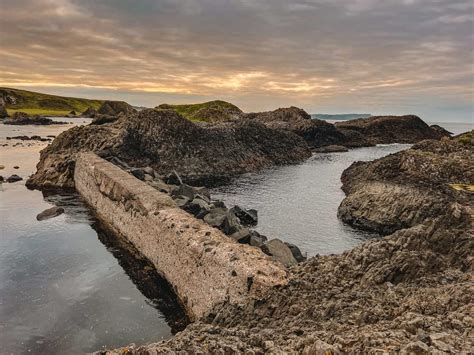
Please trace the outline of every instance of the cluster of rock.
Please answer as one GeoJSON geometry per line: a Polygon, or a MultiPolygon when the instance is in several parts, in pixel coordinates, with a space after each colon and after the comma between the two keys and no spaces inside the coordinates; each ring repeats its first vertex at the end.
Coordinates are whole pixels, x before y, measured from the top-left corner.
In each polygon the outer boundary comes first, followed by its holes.
{"type": "Polygon", "coordinates": [[[147,109],[130,115],[121,115],[115,122],[99,125],[91,125],[74,127],[60,134],[48,147],[41,151],[37,171],[27,182],[28,186],[40,188],[51,187],[74,187],[73,174],[76,154],[81,151],[92,151],[102,156],[115,156],[130,165],[139,167],[150,166],[165,178],[166,182],[176,182],[175,171],[182,177],[183,181],[192,185],[201,185],[208,186],[229,181],[233,177],[239,174],[255,171],[268,166],[301,162],[312,154],[302,138],[290,132],[271,129],[260,123],[253,120],[245,120],[233,121],[202,127],[186,119],[172,110],[147,109]]]}
{"type": "Polygon", "coordinates": [[[137,112],[132,106],[125,102],[121,101],[106,101],[99,107],[98,111],[90,107],[85,110],[81,115],[81,117],[88,118],[92,118],[93,120],[92,124],[99,125],[116,121],[121,115],[128,115],[133,114],[137,112]]]}
{"type": "MultiPolygon", "coordinates": [[[[305,354],[380,353],[426,354],[433,353],[470,353],[474,347],[472,335],[474,298],[472,290],[474,265],[473,203],[471,190],[453,188],[459,184],[472,186],[474,182],[472,163],[474,148],[469,139],[424,141],[410,149],[368,163],[356,163],[346,171],[343,177],[344,188],[350,200],[357,194],[359,202],[351,211],[366,216],[360,220],[380,229],[386,223],[388,236],[370,240],[351,250],[338,255],[316,256],[289,269],[290,279],[288,285],[276,288],[257,302],[241,305],[222,305],[169,340],[154,344],[128,347],[127,354],[168,353],[184,349],[192,353],[301,353],[305,354]],[[403,223],[396,223],[396,214],[403,223]]],[[[118,349],[108,354],[120,353],[125,349],[118,349]]]]}
{"type": "Polygon", "coordinates": [[[5,179],[3,176],[0,176],[0,183],[3,183],[4,181],[8,183],[12,183],[17,182],[22,180],[24,179],[16,174],[12,174],[12,175],[5,179]]]}
{"type": "MultiPolygon", "coordinates": [[[[140,168],[132,168],[126,163],[115,157],[107,157],[108,160],[124,169],[128,171],[137,178],[145,182],[161,192],[169,194],[175,202],[177,206],[210,225],[220,230],[226,235],[237,242],[243,244],[248,244],[252,246],[260,248],[264,253],[271,256],[276,261],[280,262],[287,267],[306,260],[298,247],[294,244],[282,242],[281,240],[277,239],[268,240],[267,237],[250,228],[256,226],[258,222],[258,214],[256,210],[252,209],[244,209],[238,206],[228,209],[223,201],[212,199],[209,190],[205,187],[196,187],[181,183],[177,185],[165,183],[159,173],[150,167],[140,168]]],[[[181,180],[178,175],[178,180],[181,180]]]]}
{"type": "Polygon", "coordinates": [[[15,112],[12,116],[3,120],[3,123],[9,125],[45,125],[64,124],[68,124],[68,122],[55,121],[49,118],[38,115],[29,116],[26,112],[15,112]]]}

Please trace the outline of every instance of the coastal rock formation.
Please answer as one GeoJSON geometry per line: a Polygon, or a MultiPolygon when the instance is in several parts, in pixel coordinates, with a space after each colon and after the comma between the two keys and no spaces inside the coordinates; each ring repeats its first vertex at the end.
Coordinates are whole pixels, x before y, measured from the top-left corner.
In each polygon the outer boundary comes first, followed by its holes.
{"type": "Polygon", "coordinates": [[[300,108],[293,107],[281,108],[273,111],[256,113],[250,113],[245,115],[246,118],[261,122],[270,128],[291,131],[302,137],[308,144],[312,148],[317,148],[328,145],[343,144],[346,140],[344,134],[337,130],[334,125],[322,120],[312,119],[310,115],[300,108]]]}
{"type": "Polygon", "coordinates": [[[334,123],[337,129],[346,134],[350,134],[354,132],[361,134],[370,144],[412,143],[426,139],[440,139],[445,136],[449,136],[447,133],[439,129],[430,127],[422,120],[418,116],[412,115],[404,116],[377,116],[334,123]]]}
{"type": "Polygon", "coordinates": [[[474,169],[472,163],[472,158],[474,151],[472,144],[464,144],[454,140],[444,140],[440,141],[428,140],[415,144],[413,148],[370,162],[356,162],[346,169],[342,175],[343,189],[347,196],[339,207],[339,217],[345,222],[359,228],[384,234],[390,234],[397,230],[411,227],[420,223],[427,218],[433,218],[442,214],[446,207],[456,201],[465,204],[468,197],[453,189],[449,184],[474,184],[474,169]]]}
{"type": "Polygon", "coordinates": [[[83,113],[82,111],[81,117],[86,118],[94,118],[96,116],[97,112],[94,108],[90,107],[88,107],[83,113]]]}
{"type": "MultiPolygon", "coordinates": [[[[417,209],[425,212],[414,215],[403,228],[395,227],[389,218],[386,224],[396,232],[383,238],[375,238],[339,255],[317,256],[290,268],[290,278],[287,285],[274,288],[258,301],[240,305],[222,305],[169,340],[144,346],[127,346],[127,354],[164,353],[178,351],[214,353],[301,353],[305,354],[344,353],[469,353],[474,345],[470,332],[474,325],[472,310],[474,306],[473,285],[474,244],[472,198],[470,191],[454,189],[452,183],[472,184],[472,146],[452,140],[422,142],[412,149],[368,163],[358,163],[346,171],[343,180],[348,197],[369,185],[378,184],[370,193],[371,200],[359,205],[357,209],[372,211],[387,208],[386,198],[395,203],[391,196],[395,183],[401,189],[410,189],[411,195],[397,196],[405,198],[405,210],[399,209],[400,217],[417,209]],[[443,210],[424,208],[433,204],[425,189],[443,200],[443,210]]],[[[121,354],[125,349],[117,349],[107,354],[121,354]]]]}
{"type": "Polygon", "coordinates": [[[139,167],[150,166],[171,181],[175,179],[174,170],[187,182],[197,185],[211,185],[227,181],[235,175],[260,169],[267,166],[299,162],[309,157],[311,153],[304,141],[296,135],[289,132],[271,129],[260,123],[252,120],[240,120],[203,127],[197,125],[171,110],[146,109],[129,115],[123,115],[115,122],[103,125],[92,125],[76,127],[62,133],[46,148],[41,153],[36,173],[28,180],[27,186],[40,188],[57,187],[74,187],[73,173],[76,154],[81,151],[92,151],[104,156],[114,156],[131,166],[139,167]]]}

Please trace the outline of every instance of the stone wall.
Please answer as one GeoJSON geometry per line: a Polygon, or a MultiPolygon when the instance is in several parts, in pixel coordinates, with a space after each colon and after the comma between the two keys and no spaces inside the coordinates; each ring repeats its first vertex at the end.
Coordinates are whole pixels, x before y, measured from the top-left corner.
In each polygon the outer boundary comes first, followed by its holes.
{"type": "Polygon", "coordinates": [[[117,234],[125,238],[155,266],[157,270],[173,287],[186,312],[193,321],[211,310],[218,304],[225,302],[237,304],[261,297],[270,287],[287,284],[287,273],[283,267],[275,263],[258,249],[232,241],[218,230],[213,228],[177,207],[169,196],[156,190],[118,167],[92,153],[80,153],[76,162],[74,176],[76,189],[94,210],[101,221],[117,234]]]}

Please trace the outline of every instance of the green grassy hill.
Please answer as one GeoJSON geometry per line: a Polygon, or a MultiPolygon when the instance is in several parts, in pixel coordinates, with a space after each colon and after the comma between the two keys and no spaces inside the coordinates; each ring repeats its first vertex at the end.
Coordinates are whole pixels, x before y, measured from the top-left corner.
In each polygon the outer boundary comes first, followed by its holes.
{"type": "Polygon", "coordinates": [[[25,112],[31,115],[35,114],[53,116],[60,116],[68,114],[70,111],[75,111],[78,115],[90,107],[95,109],[99,108],[103,102],[102,100],[93,100],[80,98],[66,97],[46,94],[11,88],[0,88],[0,97],[3,97],[6,103],[7,112],[11,115],[15,112],[20,111],[25,112]]]}
{"type": "Polygon", "coordinates": [[[172,109],[186,118],[192,121],[215,122],[224,121],[242,116],[243,112],[236,106],[227,102],[218,100],[203,103],[193,104],[172,105],[166,104],[159,105],[157,108],[164,109],[172,109]]]}

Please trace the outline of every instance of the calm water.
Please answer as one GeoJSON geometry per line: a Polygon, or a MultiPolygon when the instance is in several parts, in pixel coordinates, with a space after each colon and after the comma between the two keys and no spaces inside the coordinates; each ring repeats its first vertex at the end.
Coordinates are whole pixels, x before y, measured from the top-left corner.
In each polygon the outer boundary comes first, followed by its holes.
{"type": "MultiPolygon", "coordinates": [[[[183,319],[163,281],[144,263],[139,263],[111,237],[103,233],[79,197],[74,194],[44,195],[40,192],[27,190],[23,181],[0,186],[0,353],[13,353],[72,354],[122,346],[133,342],[141,344],[171,337],[171,325],[183,319]],[[56,218],[40,222],[36,221],[36,214],[56,204],[65,207],[66,213],[56,218]]],[[[267,235],[294,242],[310,255],[335,253],[348,249],[370,236],[355,231],[339,222],[336,217],[337,207],[343,197],[339,180],[341,172],[354,161],[374,159],[407,147],[399,145],[389,145],[324,155],[315,155],[303,164],[272,169],[260,173],[243,176],[231,185],[213,191],[229,204],[258,209],[260,219],[258,230],[267,235]]],[[[6,177],[15,173],[25,178],[34,172],[40,151],[47,143],[6,140],[6,136],[27,135],[55,135],[72,126],[5,126],[0,123],[0,164],[5,166],[0,175],[6,177]]],[[[460,134],[458,127],[444,126],[448,129],[460,134]]],[[[70,121],[78,120],[61,118],[70,121]]]]}
{"type": "MultiPolygon", "coordinates": [[[[40,353],[45,354],[73,354],[126,345],[130,343],[145,343],[171,337],[171,329],[159,308],[165,312],[172,300],[162,300],[168,294],[155,285],[162,283],[146,266],[130,263],[130,255],[92,227],[95,222],[80,199],[74,194],[44,196],[41,192],[27,190],[23,181],[11,184],[0,184],[0,354],[40,353]],[[54,205],[63,205],[67,212],[56,218],[40,222],[35,219],[39,212],[54,205]]],[[[23,142],[15,148],[11,146],[21,141],[6,140],[6,136],[25,135],[56,135],[61,131],[73,126],[7,126],[0,123],[0,164],[5,166],[0,175],[6,177],[15,173],[25,178],[34,171],[39,156],[38,152],[47,143],[23,142]],[[12,169],[15,164],[19,169],[12,169]],[[7,142],[9,146],[1,146],[7,142]]]]}
{"type": "MultiPolygon", "coordinates": [[[[340,177],[344,169],[348,167],[352,162],[372,160],[408,148],[410,145],[394,144],[367,148],[354,149],[346,153],[315,154],[307,161],[298,165],[272,168],[255,174],[247,174],[235,180],[231,185],[214,189],[213,193],[216,197],[224,200],[228,206],[237,205],[247,208],[257,209],[259,213],[259,222],[256,230],[271,238],[278,238],[295,244],[309,255],[339,253],[349,249],[367,239],[376,235],[358,231],[340,222],[337,217],[337,209],[340,203],[345,196],[341,189],[340,177]]],[[[468,123],[438,123],[455,134],[461,133],[473,129],[473,125],[468,123]]]]}

